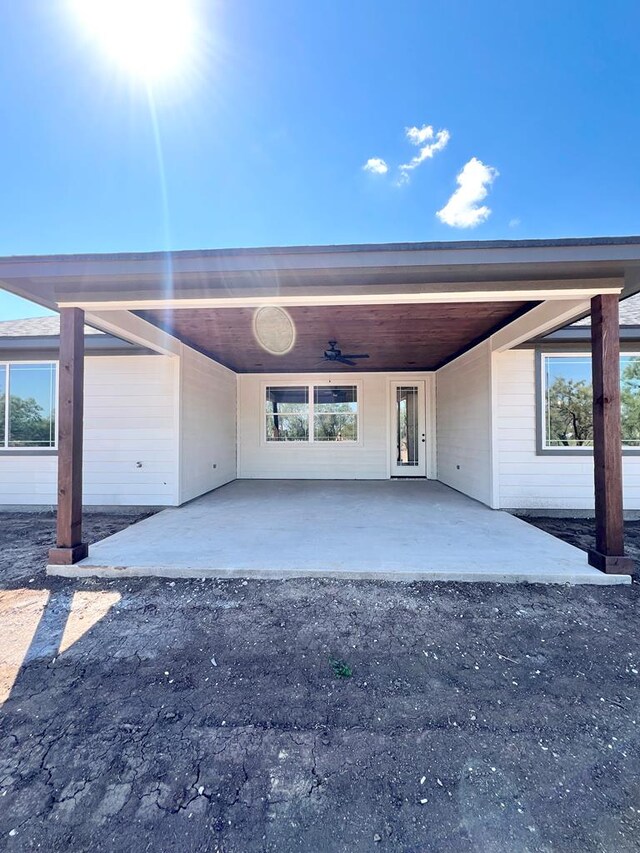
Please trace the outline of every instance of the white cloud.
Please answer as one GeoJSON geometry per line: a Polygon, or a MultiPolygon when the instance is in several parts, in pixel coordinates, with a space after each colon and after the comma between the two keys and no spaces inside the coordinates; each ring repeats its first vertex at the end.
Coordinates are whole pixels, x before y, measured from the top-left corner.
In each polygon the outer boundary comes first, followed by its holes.
{"type": "Polygon", "coordinates": [[[422,128],[415,127],[409,127],[405,128],[405,133],[408,140],[415,145],[420,145],[424,143],[428,140],[433,139],[434,135],[433,127],[428,125],[423,125],[422,128]]]}
{"type": "Polygon", "coordinates": [[[521,222],[520,218],[516,217],[511,219],[510,219],[508,224],[510,228],[517,228],[521,223],[521,222]]]}
{"type": "Polygon", "coordinates": [[[489,188],[499,173],[495,168],[486,165],[473,156],[464,166],[457,176],[458,187],[441,210],[437,211],[438,218],[444,223],[453,227],[466,228],[472,228],[485,221],[492,211],[485,205],[477,206],[487,196],[489,188]]]}
{"type": "Polygon", "coordinates": [[[450,138],[449,130],[443,129],[435,132],[433,127],[429,125],[424,125],[420,128],[416,127],[406,127],[405,132],[408,141],[413,145],[421,146],[419,152],[407,163],[399,166],[400,174],[399,183],[407,183],[409,179],[409,173],[426,160],[432,158],[438,152],[445,148],[450,138]]]}
{"type": "Polygon", "coordinates": [[[363,167],[363,170],[370,172],[374,174],[384,174],[388,172],[388,165],[383,159],[379,158],[369,158],[363,167]]]}

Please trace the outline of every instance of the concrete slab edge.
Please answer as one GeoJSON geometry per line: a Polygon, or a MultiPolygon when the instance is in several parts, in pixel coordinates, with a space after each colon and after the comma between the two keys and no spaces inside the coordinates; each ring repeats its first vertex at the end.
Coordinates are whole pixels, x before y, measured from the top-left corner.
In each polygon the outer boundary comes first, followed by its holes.
{"type": "Polygon", "coordinates": [[[100,577],[106,579],[152,577],[195,579],[209,578],[226,579],[252,579],[283,580],[297,578],[329,578],[341,580],[378,580],[404,582],[471,582],[580,585],[596,585],[603,586],[631,584],[631,576],[577,571],[569,572],[532,572],[478,571],[472,572],[427,570],[418,572],[326,570],[308,569],[257,569],[156,566],[144,566],[48,565],[46,571],[48,575],[70,578],[100,577]]]}
{"type": "MultiPolygon", "coordinates": [[[[83,505],[83,514],[89,515],[94,514],[106,514],[129,515],[133,516],[148,512],[156,513],[174,507],[169,507],[165,505],[144,505],[128,504],[124,505],[110,504],[83,505]]],[[[0,512],[5,513],[55,514],[57,511],[57,504],[2,504],[0,507],[0,512]]]]}

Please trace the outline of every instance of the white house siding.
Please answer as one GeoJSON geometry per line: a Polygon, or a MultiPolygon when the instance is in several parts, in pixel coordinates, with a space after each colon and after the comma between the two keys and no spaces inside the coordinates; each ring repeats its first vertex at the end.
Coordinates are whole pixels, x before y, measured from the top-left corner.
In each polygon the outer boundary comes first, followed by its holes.
{"type": "MultiPolygon", "coordinates": [[[[593,460],[590,456],[536,455],[535,351],[526,349],[509,351],[495,356],[497,378],[497,441],[499,492],[500,507],[509,509],[594,510],[593,460]]],[[[640,456],[625,456],[623,462],[625,509],[640,510],[640,456]]]]}
{"type": "Polygon", "coordinates": [[[438,480],[490,506],[495,504],[493,492],[492,431],[492,393],[491,352],[489,344],[484,342],[436,372],[437,462],[438,480]]]}
{"type": "MultiPolygon", "coordinates": [[[[176,436],[177,421],[175,411],[177,360],[161,356],[102,356],[85,358],[84,502],[89,505],[170,505],[175,503],[177,493],[176,436]]],[[[54,504],[56,500],[57,456],[7,455],[0,454],[0,504],[54,504]]]]}
{"type": "Polygon", "coordinates": [[[52,505],[56,499],[57,458],[53,456],[45,456],[41,457],[4,455],[0,453],[0,505],[52,505]]]}
{"type": "Polygon", "coordinates": [[[236,417],[237,411],[236,390],[237,378],[236,374],[184,345],[181,350],[180,436],[180,504],[236,478],[236,417]]]}
{"type": "Polygon", "coordinates": [[[239,478],[348,479],[385,479],[389,477],[389,456],[390,380],[424,379],[428,395],[430,374],[334,373],[336,374],[239,375],[238,458],[238,474],[239,478]],[[292,384],[356,384],[359,388],[359,439],[357,443],[324,442],[310,443],[267,443],[265,439],[264,386],[281,382],[292,384]]]}

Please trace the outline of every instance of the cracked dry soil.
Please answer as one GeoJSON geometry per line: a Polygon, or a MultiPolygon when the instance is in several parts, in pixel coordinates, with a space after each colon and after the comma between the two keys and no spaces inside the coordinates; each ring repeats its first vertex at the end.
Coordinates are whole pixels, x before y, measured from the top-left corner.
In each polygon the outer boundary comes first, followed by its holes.
{"type": "MultiPolygon", "coordinates": [[[[67,581],[45,577],[41,569],[53,531],[52,516],[6,514],[0,517],[1,628],[0,685],[9,694],[0,711],[0,849],[11,851],[369,851],[640,851],[640,810],[638,585],[617,588],[317,581],[67,581]],[[342,659],[353,670],[350,678],[337,678],[329,659],[342,659]]],[[[87,538],[95,540],[132,520],[116,514],[87,516],[87,538]]]]}

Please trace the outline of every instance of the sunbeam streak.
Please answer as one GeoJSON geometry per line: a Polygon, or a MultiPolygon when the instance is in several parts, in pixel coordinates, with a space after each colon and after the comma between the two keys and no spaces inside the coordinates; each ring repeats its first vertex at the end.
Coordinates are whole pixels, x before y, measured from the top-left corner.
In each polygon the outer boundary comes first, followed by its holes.
{"type": "Polygon", "coordinates": [[[164,271],[164,293],[169,298],[173,293],[173,263],[171,251],[171,233],[168,192],[164,157],[160,129],[154,95],[150,85],[147,89],[147,95],[153,135],[156,160],[161,195],[164,245],[165,252],[164,271]]]}

